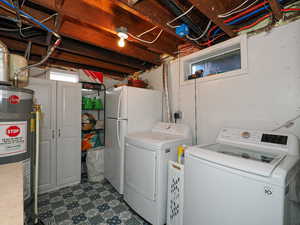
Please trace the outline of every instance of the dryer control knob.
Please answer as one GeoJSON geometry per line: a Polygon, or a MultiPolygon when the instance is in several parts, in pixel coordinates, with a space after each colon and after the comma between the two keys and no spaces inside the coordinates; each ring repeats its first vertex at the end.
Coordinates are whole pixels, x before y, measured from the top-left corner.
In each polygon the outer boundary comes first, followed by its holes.
{"type": "Polygon", "coordinates": [[[241,135],[243,138],[248,138],[252,135],[249,134],[251,133],[246,131],[244,132],[242,132],[241,135]]]}

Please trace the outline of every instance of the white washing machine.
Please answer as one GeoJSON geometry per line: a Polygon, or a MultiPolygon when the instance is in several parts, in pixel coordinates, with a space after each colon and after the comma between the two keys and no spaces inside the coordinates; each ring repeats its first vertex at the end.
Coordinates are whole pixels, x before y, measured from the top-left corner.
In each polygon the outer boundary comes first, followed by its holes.
{"type": "Polygon", "coordinates": [[[188,145],[192,144],[192,137],[191,132],[188,126],[181,124],[159,123],[150,132],[142,132],[129,134],[126,138],[125,155],[125,175],[124,198],[128,205],[138,213],[142,217],[149,222],[156,225],[162,225],[166,223],[167,185],[168,178],[167,173],[168,161],[171,160],[176,161],[177,157],[177,148],[180,144],[184,144],[188,145]]]}
{"type": "Polygon", "coordinates": [[[293,225],[300,224],[299,221],[291,221],[295,215],[291,215],[290,207],[296,196],[300,194],[295,192],[299,184],[299,145],[298,140],[295,135],[258,131],[251,131],[236,129],[225,128],[220,131],[215,144],[191,147],[187,150],[185,164],[184,199],[184,225],[198,225],[200,224],[209,225],[293,225]]]}

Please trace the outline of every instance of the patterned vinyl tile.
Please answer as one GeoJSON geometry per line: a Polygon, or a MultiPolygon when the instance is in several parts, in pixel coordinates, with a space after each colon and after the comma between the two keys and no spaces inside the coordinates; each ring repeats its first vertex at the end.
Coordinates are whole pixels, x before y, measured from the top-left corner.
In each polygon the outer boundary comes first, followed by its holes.
{"type": "Polygon", "coordinates": [[[150,225],[141,218],[126,205],[122,197],[105,179],[103,182],[93,183],[89,182],[85,182],[74,186],[68,187],[52,192],[40,195],[39,198],[39,209],[40,219],[47,225],[150,225]]]}

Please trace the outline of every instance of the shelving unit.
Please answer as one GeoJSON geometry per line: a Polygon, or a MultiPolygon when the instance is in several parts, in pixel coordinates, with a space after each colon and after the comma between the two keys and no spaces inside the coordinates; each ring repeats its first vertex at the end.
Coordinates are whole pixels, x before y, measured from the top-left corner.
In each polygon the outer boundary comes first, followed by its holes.
{"type": "Polygon", "coordinates": [[[90,129],[86,130],[82,128],[81,132],[82,134],[82,142],[85,140],[83,139],[88,137],[86,136],[90,134],[92,135],[95,134],[97,139],[94,143],[99,143],[101,144],[96,146],[88,149],[84,149],[84,143],[82,143],[82,179],[87,179],[87,172],[86,161],[87,151],[95,150],[97,149],[104,148],[105,144],[105,117],[106,95],[106,89],[104,84],[99,84],[86,82],[82,82],[82,97],[89,98],[90,103],[88,108],[85,108],[84,100],[82,106],[82,115],[86,113],[92,116],[95,120],[95,125],[90,129]],[[102,103],[102,107],[95,108],[94,98],[99,98],[102,103]],[[102,122],[102,127],[97,127],[97,123],[101,124],[102,122]]]}

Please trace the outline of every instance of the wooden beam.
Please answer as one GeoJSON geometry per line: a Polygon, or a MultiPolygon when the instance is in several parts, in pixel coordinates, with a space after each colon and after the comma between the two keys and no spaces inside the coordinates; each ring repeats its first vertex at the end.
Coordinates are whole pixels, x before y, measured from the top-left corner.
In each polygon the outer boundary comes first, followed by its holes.
{"type": "MultiPolygon", "coordinates": [[[[114,4],[118,6],[132,14],[142,19],[143,20],[148,22],[164,30],[164,31],[180,41],[181,41],[180,45],[186,41],[185,39],[178,36],[175,32],[175,30],[167,26],[166,23],[175,18],[174,17],[167,9],[166,9],[154,0],[146,0],[139,2],[139,3],[132,6],[128,4],[126,0],[111,0],[114,4]]],[[[94,4],[97,4],[97,0],[89,0],[90,2],[94,2],[94,4]]]]}
{"type": "Polygon", "coordinates": [[[129,42],[127,42],[125,47],[123,48],[118,47],[117,43],[119,38],[114,35],[110,35],[95,29],[86,24],[80,24],[75,21],[70,21],[69,19],[64,21],[61,27],[60,34],[75,39],[92,44],[93,45],[100,46],[103,48],[120,53],[121,54],[133,57],[153,64],[160,65],[160,58],[159,54],[154,53],[145,49],[140,48],[133,44],[129,42]]]}
{"type": "MultiPolygon", "coordinates": [[[[139,18],[133,15],[129,14],[123,9],[114,5],[112,1],[107,1],[101,0],[95,4],[92,3],[88,0],[82,1],[64,0],[64,3],[55,9],[62,15],[66,15],[74,20],[78,20],[80,22],[88,24],[99,30],[108,32],[112,34],[116,35],[116,29],[121,26],[124,26],[128,28],[130,32],[137,34],[141,33],[148,29],[153,27],[153,24],[146,23],[139,18]]],[[[176,37],[171,36],[164,32],[156,43],[150,44],[146,43],[130,38],[129,37],[129,41],[138,43],[140,46],[144,46],[148,49],[155,52],[160,53],[158,54],[166,53],[174,56],[178,45],[182,42],[176,37]]],[[[146,40],[152,40],[157,36],[153,33],[149,33],[143,36],[146,40]]],[[[37,4],[41,0],[36,0],[37,4]]]]}
{"type": "MultiPolygon", "coordinates": [[[[46,19],[46,18],[50,16],[49,14],[39,11],[35,9],[30,8],[26,6],[25,5],[22,9],[22,10],[36,18],[37,18],[40,20],[46,19]]],[[[0,14],[3,16],[9,16],[15,18],[15,14],[3,9],[4,8],[0,8],[0,14]]],[[[53,21],[55,21],[55,17],[54,17],[49,20],[43,23],[51,29],[55,29],[53,21]]],[[[32,23],[26,22],[28,21],[24,18],[26,17],[22,17],[25,23],[25,24],[32,25],[32,23]]],[[[0,5],[6,6],[2,3],[0,3],[0,5]]],[[[35,26],[37,26],[36,24],[35,26]]]]}
{"type": "MultiPolygon", "coordinates": [[[[96,7],[86,1],[85,2],[65,0],[65,3],[61,9],[61,13],[65,14],[74,19],[78,19],[80,22],[88,24],[100,30],[108,32],[111,34],[117,35],[116,28],[123,26],[128,28],[128,31],[134,34],[139,34],[153,27],[153,24],[146,23],[139,18],[134,15],[128,14],[128,12],[121,8],[117,7],[110,1],[104,4],[99,3],[96,7]]],[[[174,56],[178,45],[180,41],[167,33],[163,33],[160,37],[155,43],[151,44],[145,43],[134,39],[129,37],[129,41],[135,42],[143,46],[152,51],[159,53],[159,54],[166,53],[174,56]]],[[[159,27],[158,29],[143,36],[142,39],[149,40],[153,40],[156,36],[159,31],[159,27]]]]}
{"type": "MultiPolygon", "coordinates": [[[[81,69],[87,69],[89,70],[103,72],[101,73],[112,75],[123,78],[128,76],[130,74],[123,73],[116,71],[109,70],[97,67],[85,65],[83,64],[73,63],[57,59],[50,58],[45,64],[45,66],[53,67],[57,67],[59,68],[63,67],[81,69]]],[[[38,62],[41,60],[41,57],[37,55],[32,55],[29,62],[31,64],[38,62]]]]}
{"type": "MultiPolygon", "coordinates": [[[[57,10],[60,15],[68,18],[67,20],[62,22],[61,28],[59,33],[68,37],[76,39],[85,42],[126,55],[154,64],[159,65],[160,63],[160,59],[159,54],[149,51],[143,47],[127,42],[127,47],[123,48],[119,48],[117,45],[118,37],[116,36],[98,29],[98,28],[86,23],[82,23],[77,19],[81,17],[78,15],[74,18],[67,16],[63,10],[64,5],[66,5],[66,0],[65,0],[63,4],[60,4],[62,8],[56,8],[55,5],[55,0],[34,0],[33,2],[37,4],[41,4],[44,6],[49,6],[51,10],[57,10]],[[82,32],[79,35],[78,31],[82,32]]],[[[107,1],[104,1],[104,4],[111,4],[107,1]]],[[[101,21],[105,21],[105,17],[103,17],[101,21]]],[[[82,13],[86,14],[86,10],[82,13]]],[[[172,41],[169,42],[172,44],[172,41]]]]}
{"type": "Polygon", "coordinates": [[[67,38],[63,38],[63,42],[62,43],[58,48],[71,53],[72,53],[84,56],[88,56],[95,59],[101,60],[103,61],[126,66],[140,70],[144,70],[149,69],[152,65],[153,64],[148,64],[143,61],[130,57],[123,55],[104,49],[77,41],[72,39],[67,38]]]}
{"type": "MultiPolygon", "coordinates": [[[[118,71],[127,74],[136,72],[137,70],[122,66],[108,63],[97,60],[82,56],[77,55],[62,51],[63,50],[57,50],[51,55],[50,59],[56,59],[76,64],[78,64],[96,67],[105,69],[109,70],[118,71]]],[[[24,52],[26,51],[27,43],[23,41],[12,39],[5,37],[1,36],[0,38],[7,46],[10,50],[24,52]]],[[[47,48],[36,44],[32,44],[31,53],[31,54],[40,56],[44,56],[47,52],[47,48]]]]}
{"type": "Polygon", "coordinates": [[[283,17],[283,13],[281,11],[281,7],[277,0],[268,0],[269,3],[271,7],[272,11],[273,14],[276,19],[279,20],[283,17]]]}
{"type": "MultiPolygon", "coordinates": [[[[153,64],[131,57],[120,54],[116,52],[111,51],[92,45],[69,38],[63,36],[63,41],[58,48],[59,49],[70,53],[79,55],[110,63],[125,66],[134,69],[141,70],[145,70],[151,68],[153,64]]],[[[47,43],[47,37],[45,40],[45,36],[41,36],[37,38],[31,38],[27,39],[30,40],[37,44],[47,47],[50,43],[47,43]]],[[[0,35],[9,38],[15,39],[19,39],[18,33],[14,32],[0,32],[0,35]]],[[[0,26],[7,26],[7,20],[0,20],[0,26]]]]}
{"type": "Polygon", "coordinates": [[[222,1],[216,0],[188,0],[191,4],[195,6],[199,11],[205,15],[211,20],[213,21],[213,23],[220,27],[228,36],[232,37],[236,35],[230,27],[230,26],[225,25],[224,20],[218,17],[217,15],[225,11],[227,11],[226,10],[223,5],[222,1]]]}

